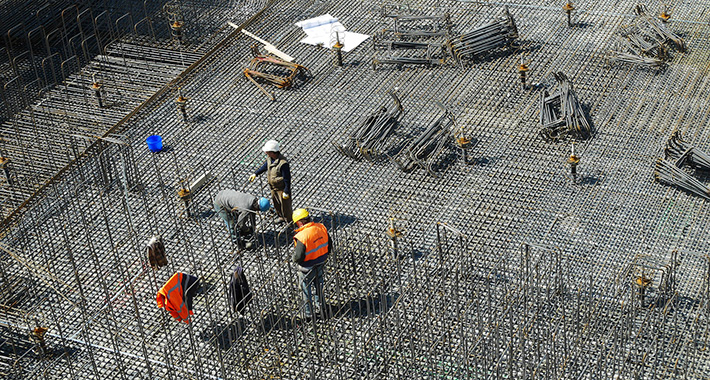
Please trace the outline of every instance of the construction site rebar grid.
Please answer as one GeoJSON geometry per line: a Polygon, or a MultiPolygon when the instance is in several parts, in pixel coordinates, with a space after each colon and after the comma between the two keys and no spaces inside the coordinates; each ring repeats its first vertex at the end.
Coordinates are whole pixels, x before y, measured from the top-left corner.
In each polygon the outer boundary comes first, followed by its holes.
{"type": "MultiPolygon", "coordinates": [[[[110,81],[81,61],[45,95],[20,105],[3,126],[3,135],[23,139],[45,123],[62,129],[39,146],[16,142],[18,155],[5,154],[9,171],[0,187],[6,208],[0,246],[0,374],[14,378],[130,379],[373,378],[703,379],[709,377],[710,260],[706,252],[710,219],[704,199],[654,181],[651,169],[672,132],[678,130],[693,153],[710,150],[705,126],[710,124],[708,75],[710,28],[697,10],[709,4],[676,3],[666,27],[683,38],[687,48],[658,72],[632,66],[608,66],[605,59],[618,28],[633,19],[636,2],[598,0],[576,8],[571,29],[558,2],[505,3],[520,35],[510,54],[491,55],[466,67],[424,66],[372,71],[372,44],[365,43],[343,56],[343,67],[333,67],[330,51],[299,43],[304,35],[293,23],[329,12],[351,30],[372,35],[382,28],[383,15],[448,15],[456,31],[474,30],[500,15],[500,5],[462,1],[389,3],[303,1],[265,3],[238,21],[227,9],[201,15],[217,34],[204,33],[204,50],[195,49],[189,66],[150,59],[116,66],[135,84],[146,82],[145,99],[118,109],[99,107],[92,85],[103,83],[105,105],[116,100],[110,81]],[[254,249],[245,250],[233,243],[212,205],[213,196],[226,187],[269,198],[268,184],[247,179],[266,159],[261,147],[268,139],[278,139],[291,164],[293,207],[308,207],[315,220],[326,225],[335,245],[326,267],[324,297],[320,316],[307,321],[291,252],[293,245],[289,230],[269,213],[258,214],[254,249]],[[439,152],[441,164],[435,177],[423,170],[403,172],[390,160],[353,160],[342,156],[330,142],[352,134],[393,90],[406,111],[374,152],[396,153],[438,121],[437,101],[455,115],[454,146],[439,152]],[[579,163],[574,180],[568,176],[569,142],[540,140],[538,99],[552,73],[561,71],[570,79],[594,127],[594,135],[576,144],[579,163]],[[229,18],[288,53],[315,75],[311,82],[280,93],[271,103],[242,75],[254,42],[225,23],[229,18]],[[190,273],[201,279],[191,324],[180,323],[155,304],[156,291],[176,272],[190,273]],[[228,305],[229,282],[237,266],[243,268],[254,295],[241,314],[228,305]],[[53,143],[72,153],[64,161],[36,160],[46,171],[25,170],[19,163],[41,150],[52,152],[53,143]],[[158,234],[164,241],[168,265],[153,270],[146,255],[146,242],[158,234]],[[115,112],[99,127],[81,123],[96,112],[115,112]],[[144,139],[151,135],[163,136],[163,151],[150,152],[144,139]],[[525,56],[529,86],[521,87],[516,69],[525,56]]],[[[166,44],[200,43],[187,12],[170,11],[165,20],[185,22],[180,38],[165,22],[166,44]]],[[[256,3],[194,3],[191,9],[248,7],[256,3]]],[[[709,183],[701,169],[693,173],[702,182],[709,183]]]]}

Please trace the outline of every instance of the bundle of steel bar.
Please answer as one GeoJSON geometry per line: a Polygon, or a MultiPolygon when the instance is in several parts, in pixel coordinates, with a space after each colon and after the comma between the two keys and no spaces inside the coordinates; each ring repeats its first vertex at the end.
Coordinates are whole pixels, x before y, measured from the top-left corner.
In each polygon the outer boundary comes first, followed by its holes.
{"type": "Polygon", "coordinates": [[[252,52],[254,56],[250,62],[248,68],[245,68],[243,72],[246,78],[253,83],[267,96],[273,101],[275,98],[273,94],[268,92],[265,88],[258,83],[256,79],[259,79],[276,87],[286,89],[292,87],[297,79],[304,82],[313,77],[308,68],[299,64],[286,61],[273,55],[261,55],[258,48],[255,44],[252,48],[252,52]]]}
{"type": "Polygon", "coordinates": [[[684,165],[693,168],[706,169],[710,169],[710,157],[706,153],[684,141],[679,130],[675,130],[671,135],[668,140],[664,151],[665,157],[657,159],[654,176],[657,181],[673,186],[676,186],[706,199],[710,199],[710,189],[697,179],[683,169],[684,165]]]}
{"type": "Polygon", "coordinates": [[[440,58],[432,58],[427,52],[427,56],[422,58],[416,57],[399,57],[393,56],[388,58],[372,59],[373,70],[377,70],[379,65],[385,64],[402,65],[408,64],[419,65],[436,65],[443,64],[444,60],[440,58]]]}
{"type": "Polygon", "coordinates": [[[430,64],[443,63],[444,45],[442,41],[435,42],[431,41],[406,41],[387,39],[386,35],[382,33],[377,33],[372,37],[373,45],[373,52],[384,50],[389,54],[386,58],[375,59],[373,56],[373,62],[382,63],[400,63],[404,64],[411,63],[423,63],[430,64]],[[424,51],[424,57],[408,57],[402,56],[401,52],[411,52],[414,51],[424,51]],[[395,56],[396,50],[400,54],[395,56]]]}
{"type": "Polygon", "coordinates": [[[447,13],[442,16],[393,16],[394,29],[384,29],[380,32],[373,35],[373,69],[377,71],[378,65],[385,64],[406,65],[410,64],[419,65],[436,65],[443,64],[445,60],[444,36],[450,35],[451,27],[450,17],[447,13]],[[386,51],[384,55],[377,55],[378,51],[386,51]],[[406,29],[401,26],[410,24],[406,29]]]}
{"type": "MultiPolygon", "coordinates": [[[[657,58],[649,57],[644,57],[634,53],[622,52],[624,49],[616,48],[614,53],[608,57],[608,62],[612,63],[617,62],[628,63],[649,66],[647,67],[661,68],[665,66],[665,62],[657,58]]],[[[624,45],[628,44],[624,41],[621,41],[620,44],[624,45]]]]}
{"type": "Polygon", "coordinates": [[[333,144],[339,152],[354,159],[364,158],[371,161],[375,159],[378,154],[382,152],[386,145],[387,140],[397,126],[404,111],[400,101],[395,92],[388,92],[393,101],[395,106],[394,110],[388,112],[386,107],[382,106],[378,109],[367,116],[349,135],[344,143],[333,142],[333,144]]]}
{"type": "Polygon", "coordinates": [[[657,181],[668,185],[675,186],[706,199],[710,199],[710,189],[701,182],[686,172],[681,167],[677,166],[678,162],[674,163],[660,157],[656,162],[654,176],[657,181]]]}
{"type": "Polygon", "coordinates": [[[445,149],[454,140],[452,129],[454,125],[454,119],[452,113],[441,102],[436,102],[437,107],[443,111],[443,115],[440,116],[419,135],[413,139],[395,156],[392,159],[402,171],[407,172],[414,170],[417,166],[424,169],[431,175],[437,175],[434,166],[440,156],[445,149]]]}
{"type": "Polygon", "coordinates": [[[609,62],[622,62],[643,65],[656,68],[664,67],[671,57],[669,52],[674,49],[681,52],[685,51],[686,47],[683,39],[669,30],[665,23],[648,13],[645,5],[637,5],[635,9],[637,17],[631,25],[620,28],[615,37],[615,43],[607,58],[609,62]]]}
{"type": "Polygon", "coordinates": [[[393,28],[389,29],[384,29],[384,33],[393,33],[396,38],[400,39],[438,37],[442,37],[451,34],[452,23],[448,12],[440,16],[403,16],[401,15],[391,16],[393,21],[393,28]]]}
{"type": "Polygon", "coordinates": [[[675,161],[677,167],[687,163],[690,167],[710,170],[710,156],[696,147],[683,140],[681,132],[679,130],[675,130],[671,135],[667,142],[665,150],[665,159],[675,161]]]}
{"type": "Polygon", "coordinates": [[[684,40],[680,37],[668,29],[666,25],[656,16],[649,13],[645,5],[639,4],[635,9],[639,19],[644,21],[645,23],[638,24],[640,34],[647,40],[649,37],[663,44],[668,44],[674,47],[679,51],[683,52],[686,48],[684,40]]]}
{"type": "Polygon", "coordinates": [[[451,39],[447,43],[451,55],[461,66],[464,60],[475,60],[498,49],[509,46],[519,37],[517,27],[514,19],[505,5],[503,17],[482,26],[470,32],[465,33],[451,39]]]}
{"type": "Polygon", "coordinates": [[[378,34],[373,35],[373,46],[374,50],[388,50],[388,51],[404,49],[421,50],[431,50],[433,46],[431,43],[423,42],[404,41],[394,40],[387,40],[385,36],[381,33],[376,33],[378,34]]]}
{"type": "Polygon", "coordinates": [[[540,100],[540,123],[542,127],[539,132],[540,136],[547,141],[557,141],[571,135],[574,139],[585,139],[591,136],[591,128],[586,115],[580,104],[571,82],[562,72],[556,72],[552,74],[557,82],[557,86],[550,95],[546,90],[541,93],[540,100]]]}

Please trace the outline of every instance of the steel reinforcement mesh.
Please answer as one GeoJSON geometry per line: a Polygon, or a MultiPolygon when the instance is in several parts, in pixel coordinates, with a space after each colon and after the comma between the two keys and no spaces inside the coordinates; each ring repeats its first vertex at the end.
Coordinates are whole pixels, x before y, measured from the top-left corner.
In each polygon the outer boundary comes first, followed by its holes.
{"type": "Polygon", "coordinates": [[[15,377],[84,378],[389,378],[698,379],[710,377],[707,354],[710,264],[706,252],[708,212],[703,199],[653,181],[653,165],[674,128],[700,149],[708,148],[707,23],[702,21],[706,3],[674,3],[670,28],[685,38],[689,51],[676,55],[665,70],[655,71],[631,65],[608,65],[605,58],[616,28],[633,20],[634,1],[592,1],[575,5],[570,29],[559,3],[537,1],[506,3],[519,28],[520,45],[466,65],[371,67],[372,47],[368,41],[344,56],[345,66],[335,68],[331,51],[297,42],[305,36],[293,23],[330,12],[350,30],[371,35],[391,23],[380,12],[383,6],[410,15],[450,14],[455,31],[468,31],[501,14],[503,3],[453,1],[390,3],[304,1],[272,4],[245,28],[279,47],[311,70],[315,78],[291,89],[275,91],[274,103],[242,76],[254,41],[241,34],[233,35],[179,80],[180,91],[188,98],[185,121],[176,108],[178,85],[170,85],[137,111],[110,139],[93,140],[89,151],[40,192],[39,197],[6,227],[2,245],[3,352],[14,361],[4,372],[15,377]],[[257,249],[243,251],[230,242],[222,222],[212,211],[212,197],[224,187],[266,196],[268,188],[262,179],[250,184],[246,178],[265,160],[260,146],[270,138],[278,139],[292,165],[294,206],[309,208],[329,229],[336,246],[326,268],[325,305],[320,318],[305,321],[287,233],[269,214],[259,218],[257,249]],[[576,143],[581,160],[576,178],[569,174],[570,139],[551,144],[538,136],[539,91],[552,87],[551,72],[563,71],[570,79],[594,126],[593,138],[576,143]],[[459,126],[473,138],[466,164],[453,143],[439,160],[437,177],[420,170],[404,174],[388,158],[438,117],[437,100],[451,109],[459,126]],[[384,151],[373,162],[340,156],[332,144],[344,141],[365,114],[390,101],[386,91],[396,91],[406,112],[384,151]],[[177,270],[199,276],[202,283],[191,324],[178,323],[154,304],[157,290],[177,270]],[[227,307],[227,282],[236,265],[244,267],[255,297],[242,315],[227,307]],[[147,264],[144,242],[157,233],[165,238],[169,265],[155,272],[147,264]],[[186,205],[177,195],[182,186],[209,171],[213,178],[186,205]],[[50,355],[27,343],[30,329],[45,325],[50,355]],[[522,56],[530,62],[529,87],[522,90],[516,70],[522,56]],[[159,133],[166,147],[159,154],[147,151],[145,137],[159,133]]]}

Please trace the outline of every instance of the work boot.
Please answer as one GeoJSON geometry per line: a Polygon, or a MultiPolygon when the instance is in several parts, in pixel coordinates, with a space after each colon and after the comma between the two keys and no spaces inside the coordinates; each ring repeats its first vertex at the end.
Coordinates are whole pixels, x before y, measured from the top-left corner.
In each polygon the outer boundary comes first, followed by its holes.
{"type": "Polygon", "coordinates": [[[244,249],[245,247],[245,242],[243,239],[239,238],[233,238],[232,241],[239,249],[244,249]]]}

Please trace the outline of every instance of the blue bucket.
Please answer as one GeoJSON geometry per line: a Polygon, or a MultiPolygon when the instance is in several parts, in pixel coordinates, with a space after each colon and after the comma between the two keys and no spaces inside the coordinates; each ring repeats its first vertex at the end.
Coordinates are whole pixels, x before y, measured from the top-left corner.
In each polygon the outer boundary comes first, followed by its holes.
{"type": "Polygon", "coordinates": [[[162,150],[163,146],[162,141],[162,137],[159,135],[152,135],[146,138],[146,142],[150,151],[154,152],[158,152],[162,150]]]}

